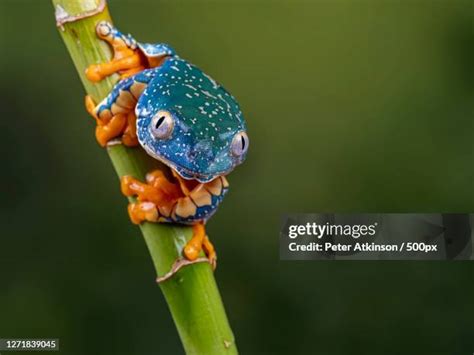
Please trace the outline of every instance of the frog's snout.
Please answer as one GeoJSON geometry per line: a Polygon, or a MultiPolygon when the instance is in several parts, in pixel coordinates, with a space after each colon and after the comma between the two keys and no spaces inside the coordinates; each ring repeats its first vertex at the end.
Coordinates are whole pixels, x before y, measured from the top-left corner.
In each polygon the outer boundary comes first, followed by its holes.
{"type": "Polygon", "coordinates": [[[207,165],[214,160],[214,156],[213,152],[211,148],[205,145],[202,145],[198,144],[191,148],[187,151],[187,157],[189,161],[198,163],[199,165],[204,166],[202,165],[207,165]]]}
{"type": "Polygon", "coordinates": [[[233,166],[232,164],[232,160],[227,158],[227,156],[220,153],[212,150],[205,147],[197,146],[189,150],[187,154],[187,161],[189,162],[188,171],[192,173],[192,175],[210,176],[214,176],[221,175],[231,170],[233,166]]]}

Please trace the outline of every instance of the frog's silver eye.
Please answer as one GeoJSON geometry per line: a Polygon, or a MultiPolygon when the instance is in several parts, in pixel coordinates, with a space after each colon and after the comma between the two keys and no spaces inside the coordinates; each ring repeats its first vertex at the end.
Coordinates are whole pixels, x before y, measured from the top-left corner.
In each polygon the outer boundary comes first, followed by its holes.
{"type": "Polygon", "coordinates": [[[242,131],[242,132],[237,133],[234,137],[231,144],[231,151],[233,155],[238,157],[244,155],[246,152],[248,148],[249,143],[249,139],[246,133],[247,132],[242,131]]]}
{"type": "Polygon", "coordinates": [[[174,127],[174,119],[170,112],[163,110],[159,110],[153,117],[151,121],[150,129],[151,133],[155,138],[160,139],[166,139],[170,137],[174,127]]]}

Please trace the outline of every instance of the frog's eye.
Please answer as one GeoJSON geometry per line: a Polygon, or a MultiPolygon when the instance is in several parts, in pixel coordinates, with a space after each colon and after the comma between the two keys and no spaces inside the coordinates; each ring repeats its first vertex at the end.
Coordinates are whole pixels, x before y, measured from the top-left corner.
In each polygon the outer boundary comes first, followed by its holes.
{"type": "Polygon", "coordinates": [[[153,136],[158,139],[166,139],[170,137],[174,127],[174,119],[170,112],[163,110],[159,110],[153,117],[151,121],[150,131],[153,136]]]}
{"type": "Polygon", "coordinates": [[[237,133],[234,137],[231,144],[231,150],[232,154],[238,157],[244,155],[248,149],[249,141],[248,137],[246,133],[242,131],[242,132],[237,133]]]}

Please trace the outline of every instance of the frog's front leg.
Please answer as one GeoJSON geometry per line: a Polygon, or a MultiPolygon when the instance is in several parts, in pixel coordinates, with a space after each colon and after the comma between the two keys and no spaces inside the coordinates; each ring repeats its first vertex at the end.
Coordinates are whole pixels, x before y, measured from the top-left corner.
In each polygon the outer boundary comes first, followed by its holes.
{"type": "Polygon", "coordinates": [[[137,49],[137,42],[129,35],[124,35],[109,23],[105,21],[101,21],[96,27],[97,36],[110,44],[113,50],[113,58],[110,62],[90,65],[85,72],[88,79],[94,82],[100,81],[106,77],[116,73],[120,73],[122,79],[128,77],[145,69],[144,58],[142,57],[137,49]]]}
{"type": "Polygon", "coordinates": [[[154,203],[155,205],[159,205],[165,202],[167,196],[160,188],[142,182],[130,176],[123,176],[121,179],[121,190],[124,195],[128,197],[136,196],[138,201],[145,201],[154,203]]]}
{"type": "Polygon", "coordinates": [[[144,183],[130,176],[123,176],[121,179],[121,191],[126,197],[137,196],[138,203],[131,203],[128,209],[129,215],[133,223],[139,224],[144,221],[157,222],[170,216],[173,206],[182,195],[178,187],[170,182],[168,180],[160,170],[156,170],[146,175],[147,182],[144,183]]]}
{"type": "Polygon", "coordinates": [[[136,118],[134,110],[138,99],[147,85],[147,81],[152,77],[145,72],[145,74],[139,74],[141,81],[136,77],[127,78],[119,82],[108,96],[97,106],[90,96],[86,96],[85,103],[86,108],[90,115],[95,119],[97,124],[96,131],[96,138],[100,145],[105,147],[109,141],[120,136],[123,143],[128,146],[138,146],[138,141],[136,131],[136,118]]]}
{"type": "MultiPolygon", "coordinates": [[[[147,174],[146,181],[148,182],[144,183],[130,176],[125,176],[121,178],[121,189],[123,194],[129,197],[132,196],[137,196],[137,202],[129,204],[128,209],[129,216],[133,223],[139,224],[144,221],[155,222],[178,222],[179,218],[190,218],[196,211],[196,206],[192,199],[183,192],[179,184],[170,182],[159,169],[147,174]]],[[[193,227],[193,235],[184,248],[183,253],[187,260],[193,261],[197,259],[203,249],[214,269],[216,264],[216,254],[213,246],[206,234],[203,222],[197,222],[193,227]]]]}

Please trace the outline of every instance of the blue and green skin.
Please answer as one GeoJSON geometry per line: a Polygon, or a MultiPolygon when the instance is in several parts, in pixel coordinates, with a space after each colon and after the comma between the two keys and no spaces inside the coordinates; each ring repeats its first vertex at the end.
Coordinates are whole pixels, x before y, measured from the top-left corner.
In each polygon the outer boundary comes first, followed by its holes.
{"type": "Polygon", "coordinates": [[[214,249],[205,232],[204,224],[214,213],[228,190],[228,184],[225,176],[245,160],[248,146],[245,121],[239,106],[234,97],[215,81],[195,66],[178,57],[173,49],[165,44],[141,44],[129,35],[124,35],[107,22],[100,22],[96,28],[97,35],[110,44],[114,51],[114,56],[111,62],[91,65],[85,73],[90,80],[97,81],[118,72],[122,77],[112,91],[102,102],[96,105],[90,97],[86,97],[86,108],[97,121],[96,136],[99,143],[103,146],[119,139],[127,146],[140,146],[151,156],[167,165],[171,170],[174,179],[169,179],[162,171],[156,170],[149,173],[145,183],[130,176],[124,176],[121,180],[122,192],[127,196],[137,196],[137,202],[129,204],[128,210],[132,221],[137,224],[144,221],[188,224],[193,226],[193,236],[184,249],[183,254],[189,260],[195,260],[203,248],[214,267],[216,258],[214,249]]]}

